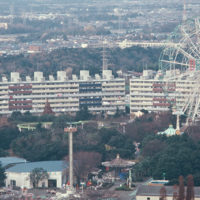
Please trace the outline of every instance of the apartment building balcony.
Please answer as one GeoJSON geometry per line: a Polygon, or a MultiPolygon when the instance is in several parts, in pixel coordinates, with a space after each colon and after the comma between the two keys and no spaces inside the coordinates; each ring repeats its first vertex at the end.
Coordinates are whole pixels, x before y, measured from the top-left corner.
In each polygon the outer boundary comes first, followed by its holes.
{"type": "Polygon", "coordinates": [[[153,106],[159,106],[168,107],[172,104],[168,103],[153,103],[153,106]]]}
{"type": "Polygon", "coordinates": [[[25,104],[32,103],[32,100],[13,100],[11,101],[10,99],[9,103],[10,105],[15,104],[25,104]]]}
{"type": "Polygon", "coordinates": [[[48,88],[54,89],[65,88],[66,89],[74,87],[72,88],[79,88],[79,84],[60,84],[56,83],[52,85],[43,84],[39,85],[33,84],[32,87],[34,89],[38,89],[36,88],[41,89],[42,89],[45,88],[43,89],[48,88]]]}
{"type": "Polygon", "coordinates": [[[97,88],[97,87],[101,88],[102,84],[100,83],[80,83],[79,86],[79,88],[84,88],[93,87],[97,88]]]}
{"type": "Polygon", "coordinates": [[[31,89],[32,87],[32,85],[21,85],[23,86],[19,85],[15,85],[17,86],[9,86],[8,89],[13,90],[18,90],[31,89]]]}
{"type": "Polygon", "coordinates": [[[118,83],[112,83],[108,82],[110,83],[102,83],[102,87],[104,88],[109,87],[125,87],[125,82],[120,82],[122,83],[118,82],[120,83],[116,82],[118,83]]]}
{"type": "Polygon", "coordinates": [[[153,101],[160,101],[158,102],[165,101],[163,102],[169,101],[165,98],[157,98],[155,97],[154,96],[153,101]]]}
{"type": "Polygon", "coordinates": [[[107,87],[106,88],[102,88],[102,91],[122,91],[120,92],[125,91],[125,88],[123,87],[115,87],[111,88],[107,87]]]}
{"type": "Polygon", "coordinates": [[[0,91],[0,95],[7,95],[8,94],[8,90],[6,91],[0,91]]]}
{"type": "MultiPolygon", "coordinates": [[[[129,95],[132,97],[153,97],[151,98],[156,97],[158,96],[158,93],[154,93],[151,91],[152,92],[147,92],[141,91],[143,92],[135,91],[129,95]]],[[[163,97],[167,96],[163,93],[159,93],[159,97],[160,97],[164,96],[163,97]]]]}
{"type": "Polygon", "coordinates": [[[53,94],[58,94],[56,95],[61,94],[62,95],[68,93],[79,93],[79,89],[65,89],[67,90],[63,89],[61,90],[59,89],[55,90],[57,89],[54,90],[48,89],[42,88],[44,89],[37,90],[33,89],[32,92],[34,94],[47,94],[48,92],[48,94],[52,93],[53,94]]]}
{"type": "MultiPolygon", "coordinates": [[[[75,98],[71,99],[48,99],[48,102],[51,103],[79,103],[79,99],[73,99],[75,98]]],[[[47,99],[42,98],[44,99],[34,99],[32,100],[34,104],[35,103],[41,103],[45,104],[46,100],[47,99]]]]}
{"type": "Polygon", "coordinates": [[[164,85],[167,85],[169,87],[176,87],[176,83],[167,83],[164,85]]]}
{"type": "Polygon", "coordinates": [[[53,111],[56,112],[78,112],[79,111],[79,107],[75,108],[53,108],[53,111]]]}
{"type": "Polygon", "coordinates": [[[13,92],[9,91],[9,95],[13,95],[24,94],[32,94],[32,91],[31,90],[19,91],[21,90],[17,91],[11,91],[13,92]]]}
{"type": "MultiPolygon", "coordinates": [[[[84,94],[84,93],[79,94],[81,93],[67,94],[62,94],[61,98],[75,98],[79,99],[81,97],[92,97],[90,96],[99,97],[116,97],[116,98],[118,97],[125,96],[125,91],[121,92],[113,92],[107,91],[109,92],[103,91],[105,92],[93,93],[88,93],[84,94]]],[[[38,94],[32,94],[32,93],[28,95],[28,98],[33,100],[42,99],[51,99],[58,98],[58,94],[46,94],[42,93],[38,94]]],[[[20,94],[22,95],[18,96],[12,96],[13,100],[14,98],[21,99],[26,99],[27,97],[27,95],[20,94]]],[[[8,94],[11,95],[13,94],[8,94]]],[[[8,98],[10,98],[9,96],[8,98]]]]}
{"type": "Polygon", "coordinates": [[[9,105],[9,110],[31,110],[32,109],[32,105],[17,105],[13,106],[9,105]]]}
{"type": "Polygon", "coordinates": [[[153,87],[164,87],[165,85],[165,83],[153,83],[153,87]]]}
{"type": "Polygon", "coordinates": [[[152,101],[146,102],[134,102],[136,101],[132,102],[131,100],[130,105],[132,106],[136,105],[145,106],[152,106],[153,104],[153,102],[152,101]]]}
{"type": "Polygon", "coordinates": [[[130,101],[153,101],[153,97],[148,97],[150,96],[145,97],[131,96],[130,97],[130,101]]]}
{"type": "Polygon", "coordinates": [[[167,111],[170,109],[167,107],[156,107],[158,108],[151,106],[133,106],[130,108],[131,112],[135,112],[139,111],[143,109],[150,111],[157,112],[167,111]]]}
{"type": "Polygon", "coordinates": [[[125,108],[125,106],[118,106],[120,107],[116,106],[102,106],[98,107],[92,107],[88,108],[90,112],[91,111],[107,111],[105,112],[110,111],[114,111],[115,112],[117,108],[120,110],[124,110],[125,108]]]}
{"type": "Polygon", "coordinates": [[[6,85],[0,85],[0,90],[8,90],[9,85],[8,87],[8,85],[4,86],[6,85]]]}
{"type": "Polygon", "coordinates": [[[103,90],[100,88],[79,88],[79,92],[82,93],[87,93],[96,92],[100,92],[103,90]]]}
{"type": "MultiPolygon", "coordinates": [[[[52,109],[58,107],[64,108],[75,107],[79,107],[79,103],[74,103],[76,104],[51,104],[52,109]]],[[[32,107],[36,109],[41,108],[41,109],[44,108],[45,104],[32,104],[32,107]]]]}
{"type": "Polygon", "coordinates": [[[7,105],[1,105],[0,103],[0,110],[5,109],[9,109],[9,106],[7,105]]]}
{"type": "Polygon", "coordinates": [[[150,87],[154,84],[151,82],[131,82],[130,85],[130,87],[138,86],[139,87],[143,87],[148,86],[146,87],[150,87]]]}
{"type": "Polygon", "coordinates": [[[153,88],[153,92],[159,92],[157,93],[163,92],[163,88],[153,88]]]}
{"type": "Polygon", "coordinates": [[[125,101],[125,98],[120,96],[116,96],[118,97],[102,97],[102,101],[116,101],[120,100],[121,101],[125,101]]]}
{"type": "Polygon", "coordinates": [[[135,91],[142,92],[146,92],[144,91],[151,92],[153,91],[153,88],[151,87],[139,87],[137,88],[133,88],[135,89],[131,88],[132,93],[133,92],[137,92],[135,91]]]}
{"type": "Polygon", "coordinates": [[[172,92],[176,91],[176,88],[168,88],[167,90],[168,92],[172,92]]]}
{"type": "MultiPolygon", "coordinates": [[[[60,108],[58,107],[63,108],[75,107],[79,107],[79,103],[77,104],[51,104],[51,107],[54,108],[60,108]]],[[[35,105],[34,107],[36,107],[35,105]]],[[[44,105],[43,106],[44,108],[44,105]]]]}

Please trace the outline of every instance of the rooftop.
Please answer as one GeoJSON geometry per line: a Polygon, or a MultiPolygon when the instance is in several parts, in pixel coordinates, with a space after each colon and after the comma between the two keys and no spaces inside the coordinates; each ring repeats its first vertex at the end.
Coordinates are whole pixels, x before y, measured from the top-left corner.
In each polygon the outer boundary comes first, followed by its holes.
{"type": "Polygon", "coordinates": [[[16,164],[15,166],[11,167],[10,168],[6,170],[6,172],[10,172],[23,173],[27,173],[32,171],[33,169],[38,168],[42,168],[48,172],[53,172],[62,171],[69,166],[68,165],[66,162],[62,161],[41,161],[39,162],[31,162],[16,164]]]}
{"type": "MultiPolygon", "coordinates": [[[[137,196],[160,196],[160,189],[164,186],[155,186],[141,185],[138,189],[136,195],[137,196]]],[[[166,195],[169,196],[173,196],[173,194],[175,191],[178,192],[178,186],[175,190],[174,186],[165,186],[166,191],[166,195]]],[[[195,198],[196,197],[200,197],[200,187],[194,187],[195,198]]],[[[186,189],[185,190],[186,192],[186,189]]]]}
{"type": "Polygon", "coordinates": [[[5,167],[12,164],[23,163],[27,162],[26,161],[25,159],[16,157],[0,157],[0,162],[3,168],[4,167],[5,167]]]}
{"type": "Polygon", "coordinates": [[[130,167],[136,164],[135,163],[135,162],[127,160],[125,160],[121,158],[120,157],[118,153],[117,156],[114,160],[105,162],[102,162],[102,165],[106,167],[120,167],[118,168],[123,167],[121,168],[126,167],[130,167]]]}
{"type": "Polygon", "coordinates": [[[162,132],[158,132],[158,134],[162,135],[165,134],[167,136],[171,136],[176,135],[176,129],[174,129],[172,125],[169,125],[169,128],[162,132]]]}

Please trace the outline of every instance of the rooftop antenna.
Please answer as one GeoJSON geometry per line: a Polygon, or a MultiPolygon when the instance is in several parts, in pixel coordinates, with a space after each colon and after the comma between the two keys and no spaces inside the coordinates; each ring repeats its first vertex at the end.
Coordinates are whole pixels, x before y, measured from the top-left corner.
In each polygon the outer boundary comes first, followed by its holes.
{"type": "Polygon", "coordinates": [[[15,5],[11,4],[10,9],[10,24],[13,24],[14,12],[14,6],[15,5]]]}
{"type": "Polygon", "coordinates": [[[26,26],[26,13],[23,13],[22,16],[23,25],[26,26]]]}
{"type": "Polygon", "coordinates": [[[83,64],[83,70],[85,70],[86,69],[85,65],[85,61],[83,64]]]}
{"type": "Polygon", "coordinates": [[[186,5],[186,0],[183,0],[183,20],[182,18],[183,23],[185,23],[187,19],[186,5]]]}
{"type": "Polygon", "coordinates": [[[30,7],[30,14],[29,19],[32,20],[33,18],[33,8],[31,4],[30,7]]]}
{"type": "Polygon", "coordinates": [[[121,15],[119,13],[118,20],[118,40],[120,38],[121,28],[121,15]]]}
{"type": "Polygon", "coordinates": [[[106,48],[105,47],[106,41],[103,41],[103,71],[108,69],[108,66],[106,52],[106,48]]]}
{"type": "Polygon", "coordinates": [[[117,9],[114,9],[115,14],[118,18],[118,40],[120,38],[121,28],[121,14],[119,8],[115,8],[117,9]]]}

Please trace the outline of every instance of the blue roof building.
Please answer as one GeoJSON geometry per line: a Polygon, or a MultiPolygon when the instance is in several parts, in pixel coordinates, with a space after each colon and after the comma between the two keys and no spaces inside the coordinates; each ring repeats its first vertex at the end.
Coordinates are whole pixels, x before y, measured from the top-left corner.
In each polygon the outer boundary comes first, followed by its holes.
{"type": "Polygon", "coordinates": [[[30,180],[30,173],[36,168],[42,168],[46,171],[47,171],[49,176],[47,180],[43,180],[39,183],[39,187],[43,187],[47,188],[52,187],[59,188],[63,187],[61,186],[66,183],[66,170],[68,167],[68,163],[64,161],[41,161],[39,162],[29,162],[17,164],[16,165],[11,167],[6,170],[7,179],[6,180],[6,186],[15,186],[23,188],[32,188],[33,186],[30,180]]]}

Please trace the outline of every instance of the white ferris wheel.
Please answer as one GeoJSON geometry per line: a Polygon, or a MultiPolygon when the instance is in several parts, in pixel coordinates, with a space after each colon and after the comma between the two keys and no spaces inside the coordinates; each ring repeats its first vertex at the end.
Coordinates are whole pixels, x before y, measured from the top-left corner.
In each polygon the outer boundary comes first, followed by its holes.
{"type": "Polygon", "coordinates": [[[177,116],[178,115],[186,114],[187,117],[186,124],[190,123],[188,122],[194,123],[200,119],[200,17],[192,20],[188,20],[181,25],[178,26],[168,39],[168,42],[172,43],[173,45],[164,48],[160,56],[159,62],[159,66],[162,71],[168,71],[170,75],[168,78],[168,81],[173,81],[176,83],[186,80],[190,80],[189,86],[183,90],[176,88],[175,95],[179,96],[182,95],[182,104],[178,104],[178,99],[174,105],[176,112],[177,116]],[[185,91],[188,89],[190,91],[185,91]]]}

